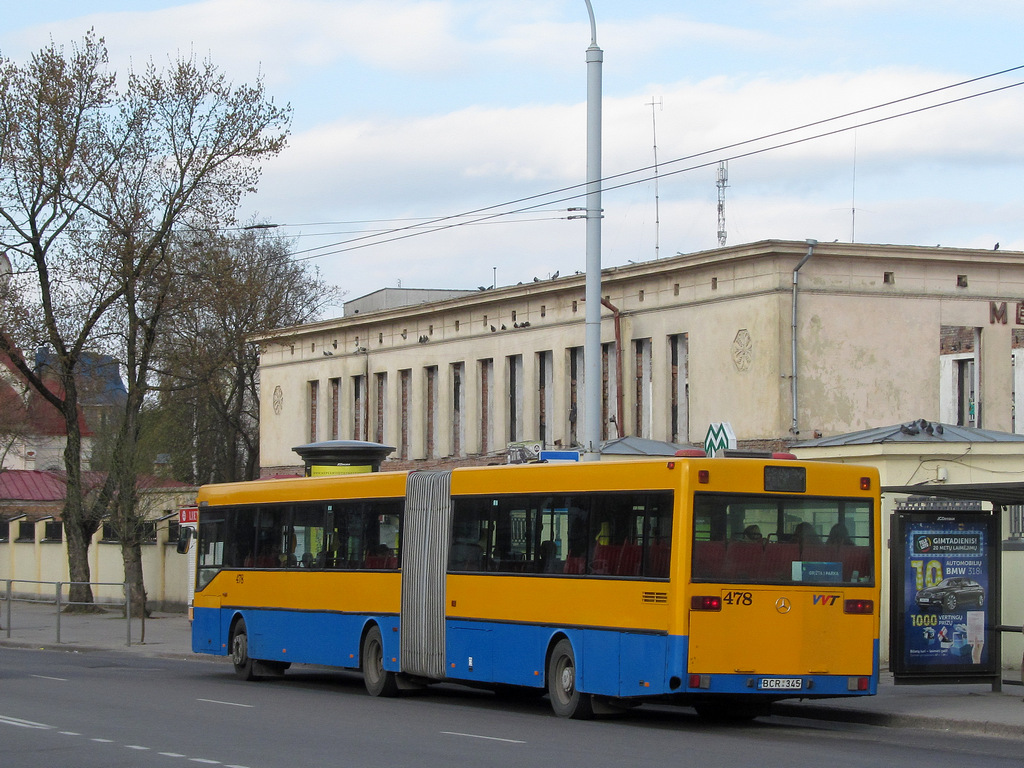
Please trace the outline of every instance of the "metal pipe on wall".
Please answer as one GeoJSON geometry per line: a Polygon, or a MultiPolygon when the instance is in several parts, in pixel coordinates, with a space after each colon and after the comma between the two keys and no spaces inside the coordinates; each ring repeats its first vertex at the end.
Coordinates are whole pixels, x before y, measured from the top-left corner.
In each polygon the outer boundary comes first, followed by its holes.
{"type": "Polygon", "coordinates": [[[794,269],[792,275],[792,310],[791,333],[791,383],[792,421],[790,431],[794,435],[799,434],[798,421],[798,383],[797,360],[797,349],[798,291],[799,271],[808,261],[812,257],[817,241],[809,238],[806,242],[808,246],[807,252],[794,269]]]}

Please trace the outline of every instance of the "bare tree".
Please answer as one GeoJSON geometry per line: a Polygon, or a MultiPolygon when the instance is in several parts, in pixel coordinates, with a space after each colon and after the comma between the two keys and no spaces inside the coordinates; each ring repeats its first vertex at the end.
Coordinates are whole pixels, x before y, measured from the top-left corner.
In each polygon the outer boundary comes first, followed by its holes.
{"type": "Polygon", "coordinates": [[[138,611],[145,608],[139,543],[135,538],[138,418],[150,386],[151,358],[176,272],[174,240],[179,230],[215,228],[229,221],[242,194],[256,187],[260,161],[278,153],[284,146],[291,109],[278,107],[266,98],[262,84],[233,86],[211,63],[181,58],[164,71],[152,65],[128,77],[123,94],[117,91],[103,41],[91,33],[68,54],[52,43],[22,68],[5,61],[0,69],[0,210],[18,301],[0,310],[0,346],[26,378],[62,414],[68,433],[64,457],[68,489],[63,516],[69,551],[73,602],[92,602],[87,555],[90,538],[107,512],[123,540],[126,579],[132,582],[138,611]],[[86,502],[80,478],[83,466],[75,373],[84,351],[107,351],[122,360],[129,394],[105,486],[86,502]],[[17,349],[43,344],[52,348],[60,387],[49,389],[17,349]]]}
{"type": "Polygon", "coordinates": [[[250,339],[251,335],[271,329],[297,325],[316,319],[340,294],[321,280],[318,271],[290,257],[291,243],[259,225],[252,225],[231,236],[221,236],[193,243],[191,261],[199,267],[181,277],[174,323],[169,324],[161,342],[162,394],[160,403],[166,438],[176,449],[174,461],[178,475],[197,483],[252,479],[259,475],[259,447],[258,348],[250,339]]]}

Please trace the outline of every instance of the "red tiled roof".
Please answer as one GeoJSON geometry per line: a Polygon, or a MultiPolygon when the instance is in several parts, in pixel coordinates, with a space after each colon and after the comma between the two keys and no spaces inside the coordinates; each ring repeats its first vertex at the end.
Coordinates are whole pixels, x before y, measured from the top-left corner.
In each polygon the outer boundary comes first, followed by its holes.
{"type": "MultiPolygon", "coordinates": [[[[62,501],[65,497],[64,472],[28,470],[5,470],[0,473],[0,500],[11,500],[35,502],[54,501],[62,501]]],[[[137,477],[137,486],[141,489],[168,488],[189,488],[188,484],[173,480],[153,477],[148,474],[137,477]]],[[[82,483],[85,490],[98,487],[105,481],[105,473],[92,471],[82,472],[82,483]]]]}
{"type": "Polygon", "coordinates": [[[7,470],[0,473],[0,499],[11,500],[40,502],[47,501],[62,501],[65,497],[65,484],[63,475],[54,472],[27,470],[7,470]]]}

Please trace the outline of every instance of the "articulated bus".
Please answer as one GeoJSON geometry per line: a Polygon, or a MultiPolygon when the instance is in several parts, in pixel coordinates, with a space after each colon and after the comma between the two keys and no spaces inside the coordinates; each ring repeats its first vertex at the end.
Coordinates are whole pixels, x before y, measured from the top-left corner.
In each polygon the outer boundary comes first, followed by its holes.
{"type": "Polygon", "coordinates": [[[715,717],[751,717],[766,713],[777,699],[871,695],[876,693],[879,663],[880,504],[877,472],[873,468],[775,458],[674,457],[617,462],[551,463],[265,480],[201,487],[194,603],[193,651],[231,657],[236,673],[245,680],[283,672],[293,662],[361,670],[367,691],[375,697],[443,681],[503,691],[546,693],[556,715],[581,719],[648,701],[675,702],[715,717]]]}

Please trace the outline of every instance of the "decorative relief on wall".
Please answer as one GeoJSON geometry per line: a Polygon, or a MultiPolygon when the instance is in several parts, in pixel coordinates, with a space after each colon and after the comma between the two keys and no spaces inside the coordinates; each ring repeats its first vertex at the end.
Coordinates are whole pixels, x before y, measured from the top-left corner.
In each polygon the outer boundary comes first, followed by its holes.
{"type": "Polygon", "coordinates": [[[283,392],[281,386],[276,386],[273,395],[272,401],[274,413],[279,416],[282,411],[283,405],[283,392]]]}
{"type": "Polygon", "coordinates": [[[751,367],[753,352],[751,335],[747,329],[742,329],[737,332],[732,345],[732,355],[734,364],[739,372],[746,372],[751,367]]]}

